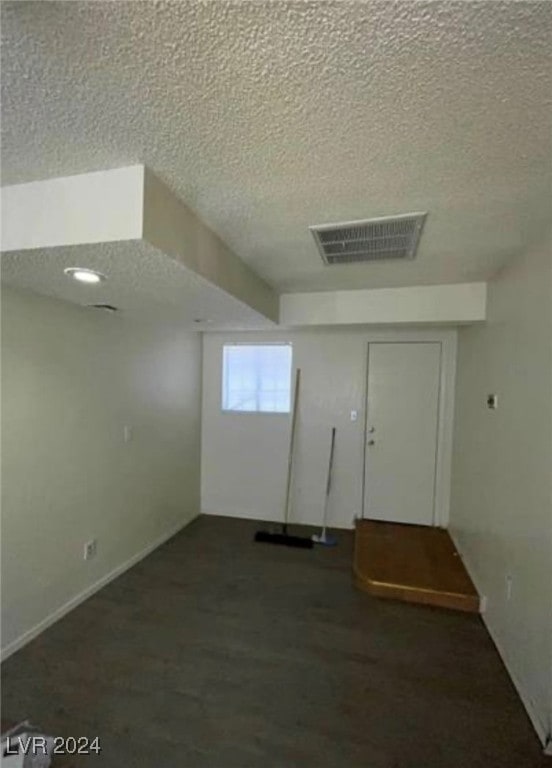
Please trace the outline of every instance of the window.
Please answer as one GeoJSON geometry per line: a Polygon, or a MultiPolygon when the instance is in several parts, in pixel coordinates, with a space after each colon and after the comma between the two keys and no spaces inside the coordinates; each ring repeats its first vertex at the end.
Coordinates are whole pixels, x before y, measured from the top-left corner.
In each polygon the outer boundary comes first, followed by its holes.
{"type": "Polygon", "coordinates": [[[237,344],[223,346],[222,410],[226,411],[253,412],[286,413],[290,412],[290,394],[292,349],[291,344],[270,344],[262,345],[237,344]]]}

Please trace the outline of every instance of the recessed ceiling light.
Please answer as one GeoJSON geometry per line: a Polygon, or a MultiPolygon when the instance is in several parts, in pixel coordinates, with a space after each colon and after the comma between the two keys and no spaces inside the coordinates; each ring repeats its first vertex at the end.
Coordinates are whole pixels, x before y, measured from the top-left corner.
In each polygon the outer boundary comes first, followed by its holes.
{"type": "Polygon", "coordinates": [[[105,275],[90,269],[74,267],[64,269],[65,274],[80,282],[91,284],[96,284],[106,279],[105,275]]]}

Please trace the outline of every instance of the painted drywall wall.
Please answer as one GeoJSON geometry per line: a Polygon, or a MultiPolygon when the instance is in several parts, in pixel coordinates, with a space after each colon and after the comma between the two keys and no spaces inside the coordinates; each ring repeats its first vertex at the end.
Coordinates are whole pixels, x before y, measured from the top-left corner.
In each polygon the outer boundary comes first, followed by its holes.
{"type": "Polygon", "coordinates": [[[331,525],[350,529],[354,516],[362,513],[367,349],[368,341],[441,341],[443,346],[443,361],[440,404],[441,414],[439,439],[440,447],[436,501],[439,524],[445,525],[448,519],[456,331],[448,329],[422,330],[315,329],[310,330],[231,334],[207,333],[203,340],[202,465],[202,512],[266,520],[281,520],[283,515],[290,425],[290,415],[273,414],[223,413],[221,409],[221,369],[223,344],[233,342],[285,341],[293,344],[293,367],[302,371],[295,468],[292,491],[292,519],[314,525],[320,522],[323,507],[331,426],[337,427],[334,479],[329,513],[331,525]],[[350,418],[351,409],[359,415],[354,423],[350,418]]]}
{"type": "Polygon", "coordinates": [[[279,308],[279,298],[275,290],[255,273],[160,180],[150,170],[146,168],[144,190],[144,238],[161,251],[180,261],[200,275],[274,322],[278,322],[279,308]]]}
{"type": "Polygon", "coordinates": [[[489,284],[487,325],[459,330],[451,517],[452,533],[481,594],[487,597],[485,619],[542,739],[550,730],[552,651],[552,408],[552,248],[545,246],[514,260],[489,284]],[[498,394],[498,408],[490,411],[485,404],[489,393],[498,394]],[[511,596],[508,600],[508,577],[511,577],[511,596]]]}
{"type": "Polygon", "coordinates": [[[486,284],[481,282],[446,285],[424,286],[285,294],[280,297],[280,323],[289,326],[367,324],[435,324],[479,322],[485,320],[486,284]]]}
{"type": "Polygon", "coordinates": [[[115,316],[3,287],[2,300],[2,646],[6,655],[79,598],[199,514],[201,336],[172,328],[129,324],[121,314],[115,316]],[[83,545],[92,537],[98,540],[97,558],[84,562],[83,545]],[[124,425],[131,427],[131,441],[124,443],[124,425]]]}
{"type": "Polygon", "coordinates": [[[2,218],[1,245],[2,251],[16,251],[30,249],[138,239],[142,237],[145,168],[142,164],[117,169],[67,176],[9,186],[2,188],[2,218]]]}

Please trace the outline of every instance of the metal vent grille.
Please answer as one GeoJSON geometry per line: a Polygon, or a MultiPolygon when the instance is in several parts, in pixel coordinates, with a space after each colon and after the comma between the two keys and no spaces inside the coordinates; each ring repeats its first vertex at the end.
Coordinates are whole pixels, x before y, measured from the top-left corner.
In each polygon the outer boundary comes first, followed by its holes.
{"type": "Polygon", "coordinates": [[[322,259],[327,265],[331,265],[378,261],[393,259],[414,259],[427,212],[418,212],[366,220],[313,226],[309,227],[313,235],[322,259]]]}

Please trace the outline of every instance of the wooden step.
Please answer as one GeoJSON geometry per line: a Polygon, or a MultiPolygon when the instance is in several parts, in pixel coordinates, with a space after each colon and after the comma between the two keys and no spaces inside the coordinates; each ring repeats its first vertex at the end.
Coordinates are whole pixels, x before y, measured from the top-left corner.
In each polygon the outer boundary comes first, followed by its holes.
{"type": "Polygon", "coordinates": [[[480,611],[480,599],[448,532],[440,528],[375,521],[365,519],[356,522],[353,568],[353,578],[355,586],[375,596],[425,604],[476,613],[480,611]]]}

